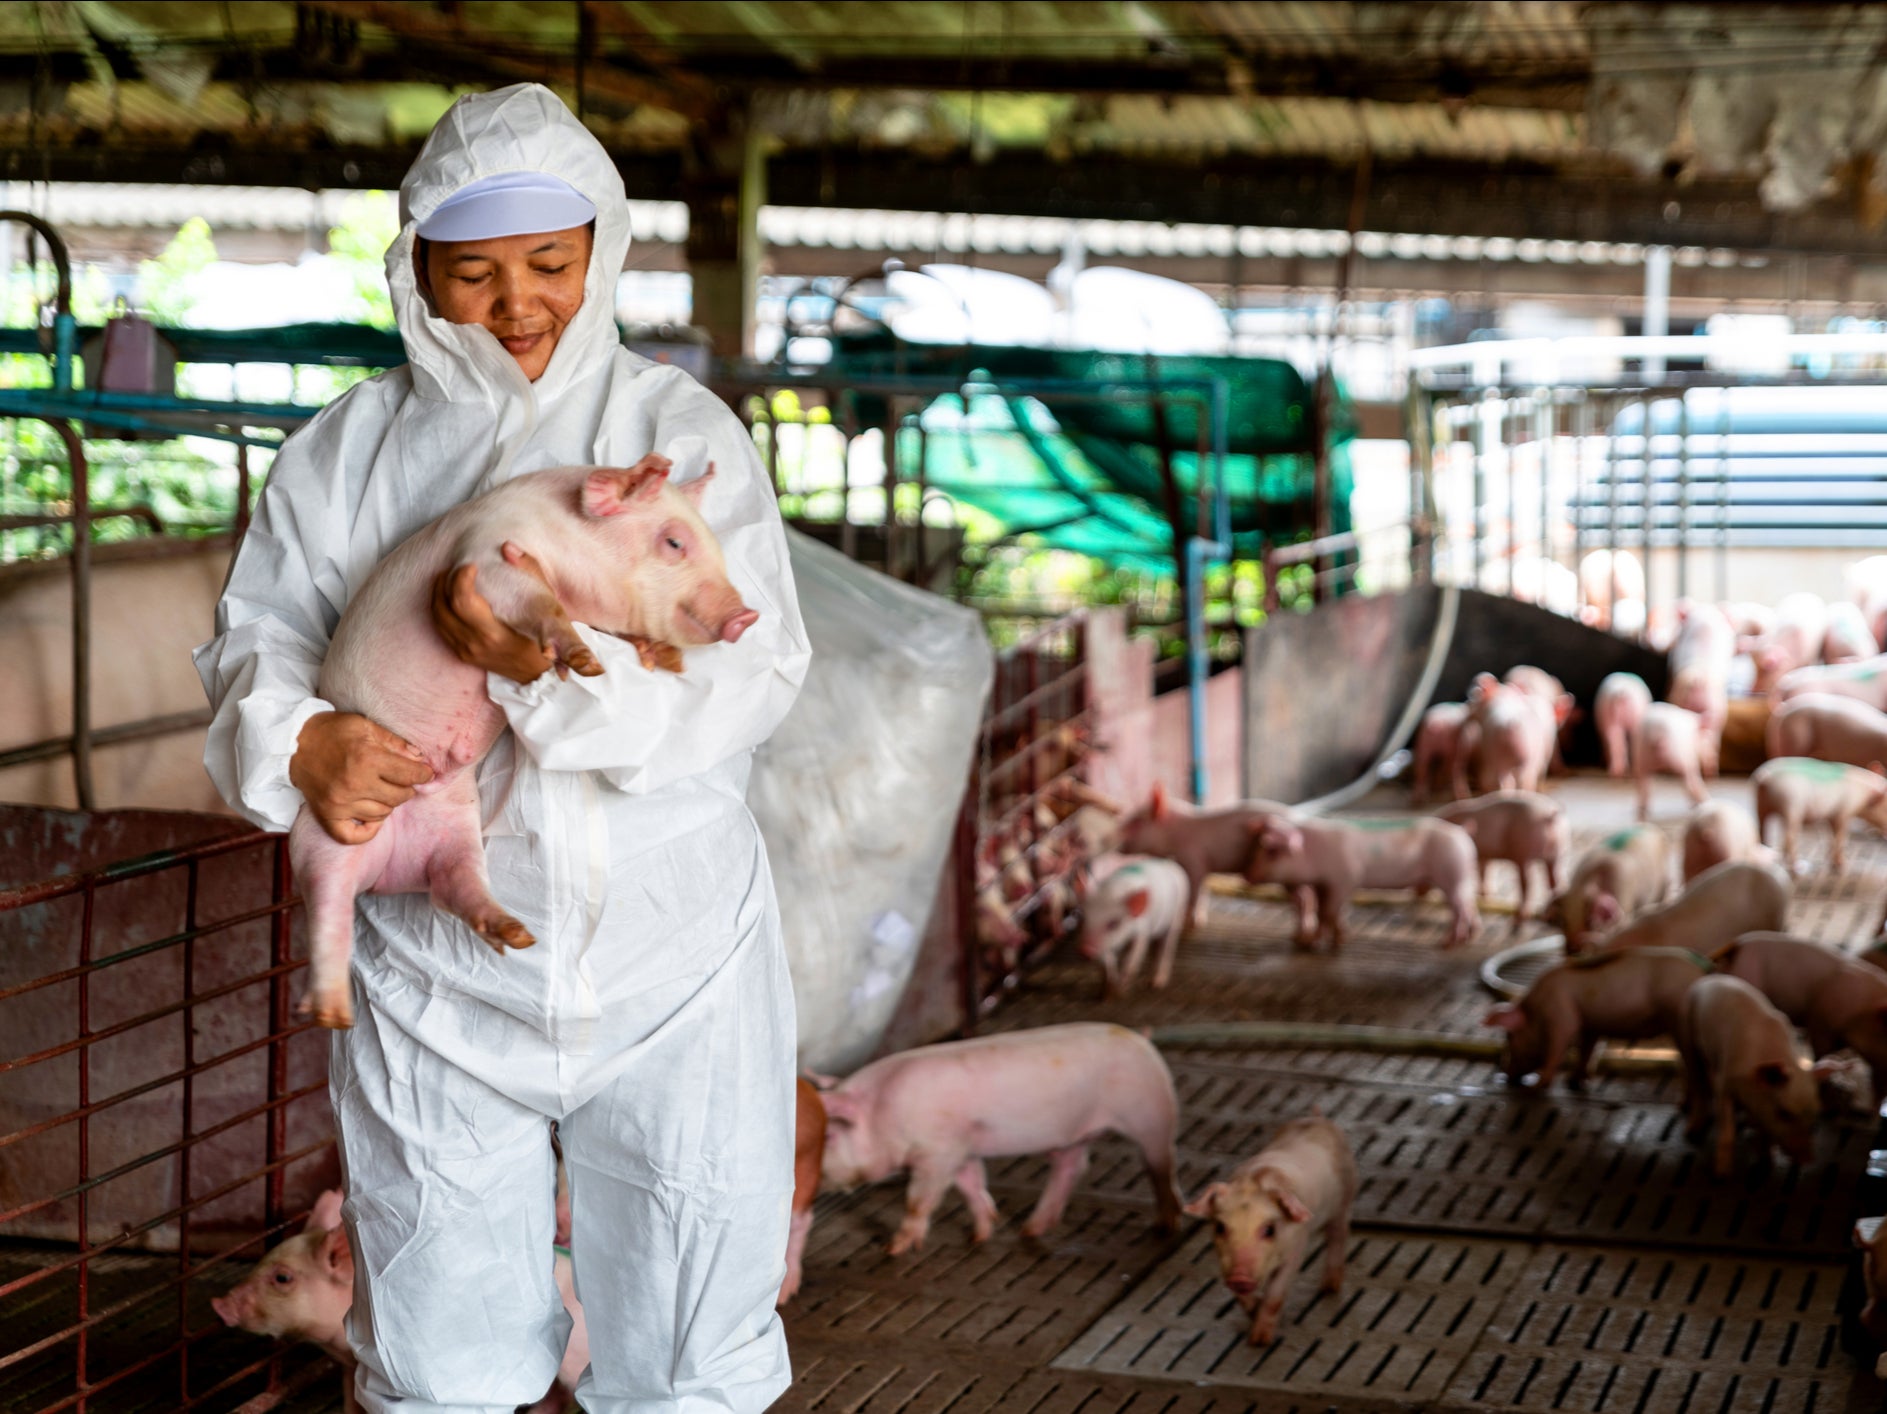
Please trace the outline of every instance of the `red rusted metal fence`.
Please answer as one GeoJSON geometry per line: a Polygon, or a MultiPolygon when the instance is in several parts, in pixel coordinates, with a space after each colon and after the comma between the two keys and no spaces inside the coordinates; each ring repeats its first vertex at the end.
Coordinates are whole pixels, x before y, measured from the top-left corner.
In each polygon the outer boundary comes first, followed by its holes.
{"type": "Polygon", "coordinates": [[[1089,748],[1089,691],[1085,612],[1047,624],[999,656],[958,838],[959,916],[973,920],[965,935],[965,1012],[971,1027],[1018,984],[1023,969],[1053,949],[1072,910],[1074,876],[1081,862],[1072,813],[1086,798],[1081,766],[1089,748]]]}
{"type": "MultiPolygon", "coordinates": [[[[288,1390],[333,1371],[326,1358],[261,1349],[254,1337],[225,1331],[207,1301],[234,1283],[263,1250],[303,1220],[313,1195],[336,1178],[326,1087],[326,1039],[291,1016],[292,975],[306,963],[291,950],[292,893],[285,837],[223,827],[213,838],[0,891],[0,1305],[0,1411],[267,1409],[288,1390]]],[[[46,851],[22,845],[0,878],[57,874],[34,854],[77,852],[60,836],[101,818],[47,812],[46,851]]]]}

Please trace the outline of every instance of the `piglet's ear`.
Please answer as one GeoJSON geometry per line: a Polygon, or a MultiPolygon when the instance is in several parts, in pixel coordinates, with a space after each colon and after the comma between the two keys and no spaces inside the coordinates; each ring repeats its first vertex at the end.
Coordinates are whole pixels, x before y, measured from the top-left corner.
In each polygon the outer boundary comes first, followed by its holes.
{"type": "Polygon", "coordinates": [[[676,489],[680,491],[692,504],[698,508],[705,490],[715,477],[716,471],[714,464],[709,462],[706,470],[699,476],[678,485],[676,489]]]}
{"type": "Polygon", "coordinates": [[[599,468],[591,472],[585,480],[582,493],[582,510],[589,517],[604,517],[624,513],[637,503],[652,501],[666,483],[670,466],[664,458],[648,457],[634,469],[599,468]]]}
{"type": "Polygon", "coordinates": [[[860,1116],[862,1108],[857,1097],[842,1090],[823,1091],[821,1097],[830,1125],[849,1126],[855,1124],[860,1116]]]}
{"type": "Polygon", "coordinates": [[[329,1230],[318,1252],[317,1259],[332,1275],[352,1277],[353,1261],[349,1240],[344,1225],[329,1230]]]}
{"type": "Polygon", "coordinates": [[[322,1232],[341,1226],[341,1207],[345,1197],[341,1191],[330,1189],[320,1194],[313,1205],[303,1232],[322,1232]]]}
{"type": "Polygon", "coordinates": [[[1190,1216],[1208,1218],[1215,1215],[1217,1198],[1226,1190],[1223,1182],[1213,1182],[1203,1189],[1191,1200],[1184,1205],[1183,1212],[1190,1216]]]}
{"type": "Polygon", "coordinates": [[[1310,1210],[1296,1195],[1287,1191],[1279,1190],[1274,1192],[1273,1196],[1286,1215],[1291,1221],[1301,1223],[1309,1221],[1312,1215],[1310,1210]]]}

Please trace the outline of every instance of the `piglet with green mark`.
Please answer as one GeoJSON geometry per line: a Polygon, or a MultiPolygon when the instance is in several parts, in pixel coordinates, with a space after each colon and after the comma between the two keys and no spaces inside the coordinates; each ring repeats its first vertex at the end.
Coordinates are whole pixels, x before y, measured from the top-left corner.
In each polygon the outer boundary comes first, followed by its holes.
{"type": "Polygon", "coordinates": [[[1832,864],[1835,873],[1845,872],[1847,834],[1850,823],[1857,817],[1887,833],[1887,783],[1878,764],[1869,769],[1800,757],[1786,757],[1767,761],[1752,774],[1759,833],[1766,842],[1771,820],[1780,820],[1783,829],[1782,854],[1789,870],[1800,872],[1799,839],[1803,825],[1826,823],[1832,835],[1832,864]]]}

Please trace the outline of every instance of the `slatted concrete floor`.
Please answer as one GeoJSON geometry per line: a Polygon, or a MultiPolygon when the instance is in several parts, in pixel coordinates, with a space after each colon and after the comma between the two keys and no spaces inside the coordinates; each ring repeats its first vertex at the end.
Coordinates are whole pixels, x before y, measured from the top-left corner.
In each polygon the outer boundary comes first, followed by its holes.
{"type": "MultiPolygon", "coordinates": [[[[1742,1171],[1720,1183],[1682,1134],[1675,1075],[1601,1077],[1582,1096],[1511,1094],[1485,1061],[1357,1054],[1169,1050],[1182,1104],[1181,1181],[1189,1193],[1261,1146],[1266,1129],[1318,1105],[1350,1133],[1362,1175],[1342,1294],[1319,1294],[1320,1251],[1308,1254],[1276,1346],[1251,1348],[1201,1225],[1169,1243],[1156,1235],[1138,1158],[1124,1143],[1101,1143],[1062,1229],[1039,1242],[1015,1233],[1047,1172],[1039,1158],[991,1165],[991,1190],[1009,1221],[985,1246],[972,1245],[962,1204],[948,1199],[922,1255],[892,1260],[881,1252],[902,1211],[899,1184],[822,1199],[803,1295],[787,1316],[799,1379],[777,1409],[835,1414],[969,1414],[990,1410],[1213,1411],[1567,1410],[1686,1414],[1880,1409],[1882,1388],[1840,1348],[1836,1300],[1847,1265],[1847,1231],[1874,1131],[1860,1122],[1823,1132],[1818,1163],[1803,1171],[1745,1150],[1742,1171]]],[[[1487,945],[1449,954],[1439,947],[1445,915],[1437,905],[1357,909],[1354,941],[1335,959],[1295,952],[1285,905],[1222,896],[1206,929],[1186,942],[1172,988],[1103,1004],[1095,971],[1075,962],[1044,967],[993,1023],[1006,1028],[1099,1017],[1145,1026],[1221,1018],[1345,1022],[1483,1035],[1479,960],[1508,941],[1505,919],[1491,913],[1487,945]]],[[[1857,836],[1847,879],[1816,872],[1800,881],[1790,926],[1813,936],[1848,942],[1873,928],[1887,881],[1887,847],[1857,836]]],[[[1599,778],[1559,783],[1581,844],[1629,820],[1630,794],[1599,778]]],[[[1740,780],[1718,788],[1747,798],[1740,780]]]]}
{"type": "MultiPolygon", "coordinates": [[[[1318,1104],[1350,1133],[1363,1174],[1341,1295],[1318,1294],[1319,1252],[1309,1253],[1275,1347],[1250,1348],[1199,1225],[1169,1241],[1156,1234],[1139,1160],[1122,1142],[1101,1142],[1060,1230],[1037,1242],[1015,1231],[1047,1174],[1037,1157],[991,1164],[990,1187],[1007,1220],[987,1244],[973,1245],[961,1201],[946,1199],[924,1252],[893,1260],[881,1248],[902,1215],[899,1183],[821,1199],[803,1293],[786,1314],[797,1380],[776,1408],[787,1414],[1371,1414],[1408,1410],[1620,1411],[1624,1414],[1812,1414],[1882,1408],[1882,1388],[1838,1346],[1835,1301],[1847,1264],[1846,1232],[1872,1132],[1858,1125],[1824,1132],[1819,1163],[1804,1171],[1747,1157],[1736,1179],[1718,1183],[1682,1136],[1673,1075],[1604,1076],[1579,1096],[1510,1094],[1485,1061],[1291,1050],[1170,1050],[1182,1103],[1181,1180],[1188,1193],[1260,1147],[1267,1129],[1318,1104]]],[[[1336,958],[1296,953],[1284,905],[1222,896],[1207,927],[1185,943],[1172,988],[1103,1005],[1096,972],[1075,962],[1043,967],[993,1022],[1003,1028],[1100,1017],[1142,1026],[1225,1018],[1349,1022],[1478,1035],[1489,999],[1476,980],[1479,961],[1508,940],[1504,919],[1492,914],[1486,945],[1445,954],[1439,906],[1358,909],[1354,941],[1336,958]]],[[[1798,888],[1791,926],[1816,936],[1849,941],[1872,928],[1887,881],[1887,847],[1870,835],[1857,842],[1848,879],[1812,874],[1798,888]]],[[[1629,818],[1629,793],[1599,778],[1559,782],[1583,843],[1629,818]]],[[[329,1380],[278,1408],[310,1413],[341,1408],[329,1380]]],[[[260,1342],[218,1333],[250,1354],[260,1342]]]]}

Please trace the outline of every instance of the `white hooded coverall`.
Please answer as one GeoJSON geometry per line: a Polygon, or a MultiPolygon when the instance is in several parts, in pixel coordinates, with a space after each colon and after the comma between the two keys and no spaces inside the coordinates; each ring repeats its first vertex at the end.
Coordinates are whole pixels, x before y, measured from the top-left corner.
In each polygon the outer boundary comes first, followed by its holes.
{"type": "Polygon", "coordinates": [[[224,797],[260,826],[286,830],[302,802],[286,773],[304,722],[330,706],[313,695],[326,643],[349,598],[392,547],[451,507],[517,474],[570,463],[627,466],[685,436],[705,436],[718,473],[700,509],[722,542],[732,583],[761,618],[738,642],[689,651],[681,676],[645,672],[629,643],[580,629],[607,669],[601,677],[488,683],[511,728],[479,769],[493,893],[536,934],[535,947],[499,956],[421,895],[361,897],[352,982],[357,1025],[334,1035],[330,1081],[348,1190],[344,1213],[358,1272],[348,1326],[369,1411],[509,1411],[546,1393],[569,1329],[553,1280],[553,1162],[546,1118],[558,1119],[571,1185],[575,1274],[593,1351],[578,1397],[589,1412],[763,1410],[790,1382],[784,1336],[772,1305],[783,1275],[793,1162],[795,1024],[768,859],[744,798],[751,755],[791,707],[810,658],[774,497],[740,422],[689,376],[623,350],[614,325],[614,289],[630,239],[623,185],[605,151],[546,88],[522,85],[460,100],[436,127],[401,188],[401,232],[386,256],[389,284],[410,364],[360,383],[286,442],[275,463],[196,665],[215,708],[205,763],[224,797]],[[441,321],[415,283],[414,226],[464,184],[507,170],[553,173],[590,198],[598,212],[584,299],[535,385],[486,329],[441,321]]]}

